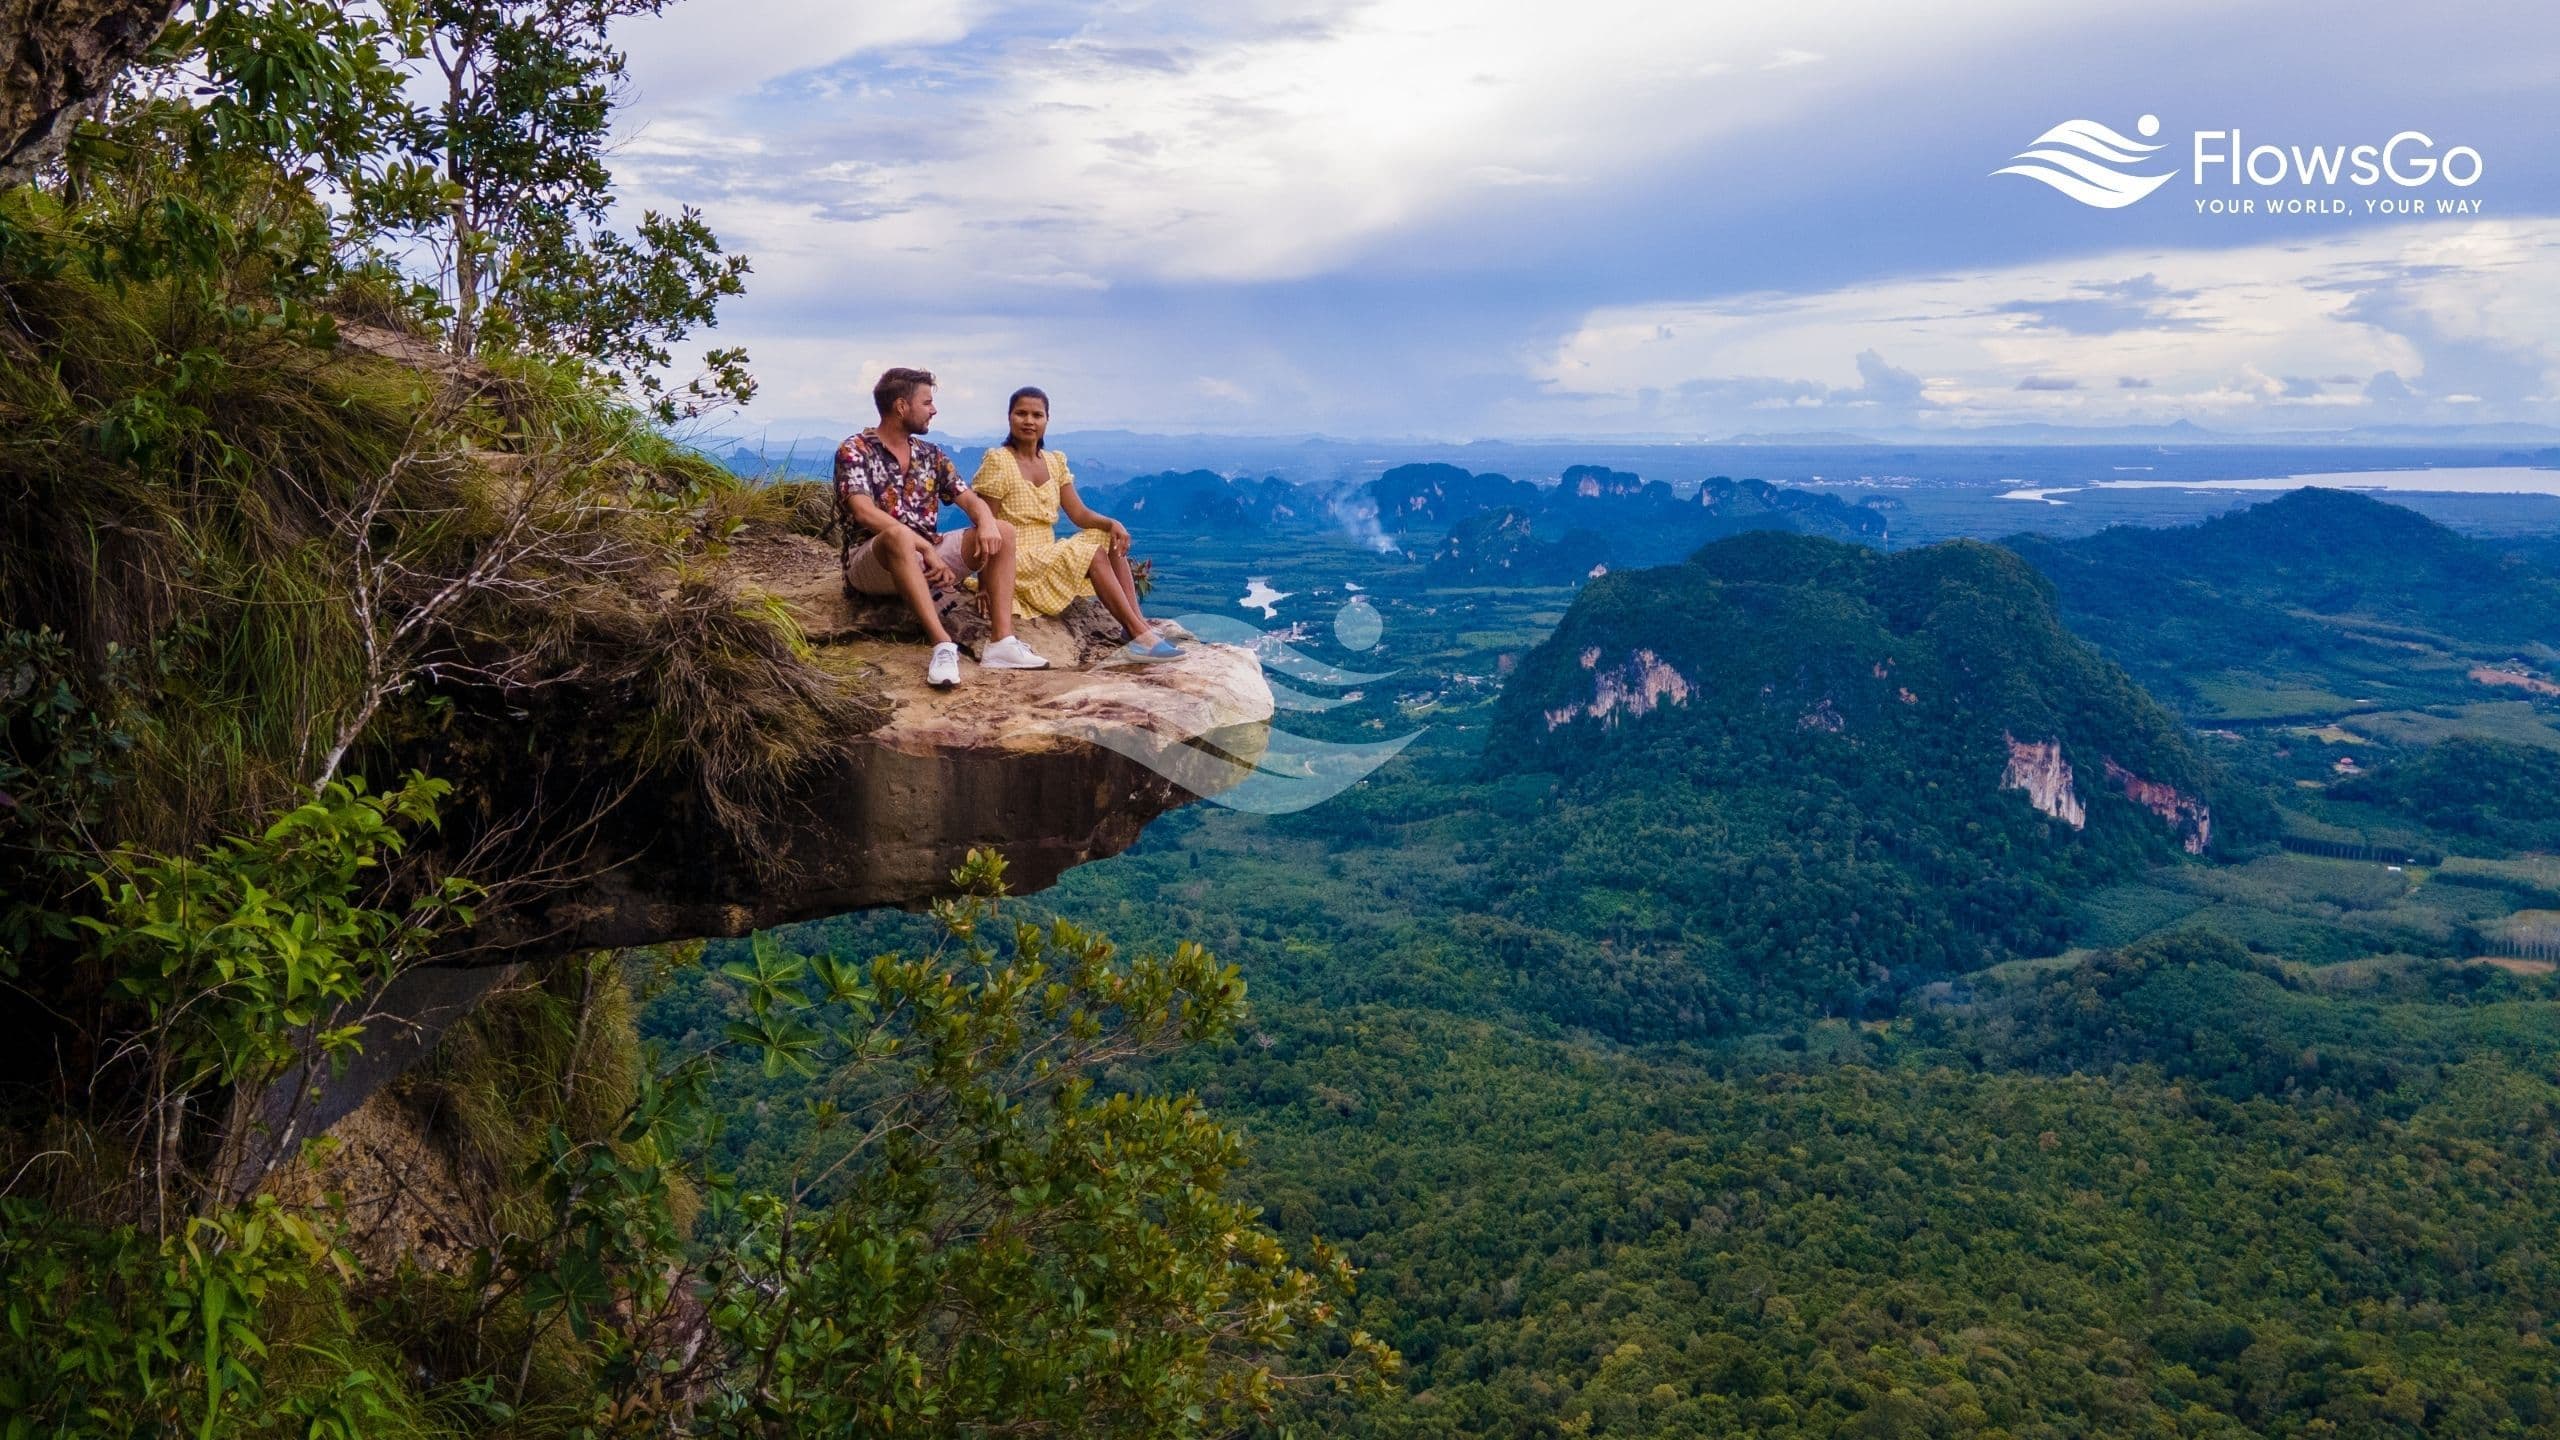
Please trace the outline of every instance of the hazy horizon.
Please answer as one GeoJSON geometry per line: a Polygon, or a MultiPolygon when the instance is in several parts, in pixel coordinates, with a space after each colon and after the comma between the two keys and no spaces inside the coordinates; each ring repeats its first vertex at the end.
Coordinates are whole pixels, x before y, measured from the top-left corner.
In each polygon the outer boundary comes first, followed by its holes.
{"type": "MultiPolygon", "coordinates": [[[[1991,427],[1921,433],[1856,434],[1833,430],[1694,436],[1634,433],[1473,435],[1395,434],[1341,434],[1319,431],[1216,429],[1144,429],[1126,426],[1053,429],[1053,442],[1110,437],[1165,441],[1400,446],[1548,448],[1585,446],[1594,448],[1977,449],[1995,445],[2053,447],[2119,448],[2152,443],[2150,438],[2108,439],[2109,434],[2133,435],[2133,426],[2062,427],[2027,425],[2012,428],[2050,432],[2029,436],[1991,427]]],[[[2448,448],[2492,453],[2510,447],[2560,448],[2560,427],[2505,422],[2517,435],[2466,439],[2471,432],[2496,431],[2501,425],[2418,427],[2343,427],[2330,431],[2223,432],[2198,427],[2189,443],[2217,448],[2256,449],[2318,449],[2331,446],[2384,450],[2441,451],[2448,448]]],[[[872,421],[848,415],[839,421],[801,421],[763,426],[720,423],[692,438],[711,448],[769,447],[772,443],[821,440],[831,443],[872,421]]],[[[939,442],[966,446],[998,443],[1004,436],[1000,427],[952,426],[938,421],[930,434],[939,442]]]]}

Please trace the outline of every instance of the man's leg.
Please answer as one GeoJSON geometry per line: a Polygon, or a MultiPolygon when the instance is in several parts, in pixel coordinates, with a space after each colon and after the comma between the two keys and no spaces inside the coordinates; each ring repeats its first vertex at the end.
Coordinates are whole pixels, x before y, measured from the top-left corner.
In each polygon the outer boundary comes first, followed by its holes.
{"type": "MultiPolygon", "coordinates": [[[[993,641],[1001,641],[1013,633],[1015,546],[1008,544],[991,557],[986,552],[982,538],[974,527],[966,533],[964,551],[969,568],[979,575],[981,596],[985,597],[993,641]]],[[[1011,537],[1013,528],[1006,522],[996,521],[1005,536],[1011,537]]]]}
{"type": "Polygon", "coordinates": [[[876,537],[857,548],[848,567],[848,584],[865,594],[894,594],[904,599],[917,616],[932,645],[951,643],[951,637],[941,623],[918,547],[911,545],[885,545],[876,537]]]}
{"type": "Polygon", "coordinates": [[[937,645],[952,643],[952,638],[940,621],[938,608],[922,561],[920,548],[910,546],[897,549],[891,569],[900,592],[917,616],[931,643],[937,645]]]}

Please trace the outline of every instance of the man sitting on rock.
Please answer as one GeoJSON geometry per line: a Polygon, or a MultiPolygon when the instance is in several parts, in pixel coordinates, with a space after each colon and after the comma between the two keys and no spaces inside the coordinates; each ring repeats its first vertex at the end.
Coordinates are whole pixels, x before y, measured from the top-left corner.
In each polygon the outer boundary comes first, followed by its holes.
{"type": "Polygon", "coordinates": [[[842,560],[848,593],[905,598],[933,645],[926,673],[929,685],[948,688],[959,680],[959,649],[940,620],[934,590],[957,585],[964,574],[977,574],[994,637],[978,661],[987,669],[1040,669],[1050,663],[1012,633],[1016,555],[1012,531],[959,476],[949,457],[923,438],[936,411],[931,372],[894,367],[882,374],[873,391],[880,423],[845,440],[836,455],[834,474],[844,533],[842,560]],[[938,530],[942,505],[956,505],[972,518],[973,528],[947,537],[938,530]]]}

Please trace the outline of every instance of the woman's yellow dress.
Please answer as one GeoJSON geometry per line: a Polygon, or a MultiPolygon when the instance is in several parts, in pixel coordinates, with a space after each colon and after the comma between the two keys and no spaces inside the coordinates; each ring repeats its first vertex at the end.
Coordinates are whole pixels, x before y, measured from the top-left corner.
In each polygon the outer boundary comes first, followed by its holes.
{"type": "Polygon", "coordinates": [[[1108,531],[1083,529],[1062,540],[1055,537],[1062,487],[1074,481],[1063,453],[1045,451],[1051,477],[1046,484],[1034,484],[1022,473],[1018,459],[1008,447],[999,445],[986,451],[971,485],[1000,518],[1014,526],[1018,548],[1015,587],[1016,615],[1054,615],[1077,597],[1094,595],[1088,573],[1093,560],[1109,541],[1108,531]]]}

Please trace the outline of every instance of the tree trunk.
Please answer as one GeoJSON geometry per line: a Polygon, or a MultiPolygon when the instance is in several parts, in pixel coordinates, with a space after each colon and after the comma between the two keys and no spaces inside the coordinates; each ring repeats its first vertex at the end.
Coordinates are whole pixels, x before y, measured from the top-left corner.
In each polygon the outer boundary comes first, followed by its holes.
{"type": "Polygon", "coordinates": [[[474,354],[476,343],[476,320],[479,296],[477,258],[472,248],[475,233],[470,223],[467,201],[457,197],[451,205],[456,281],[456,315],[452,341],[455,354],[466,359],[474,354]]]}
{"type": "Polygon", "coordinates": [[[452,342],[455,354],[467,359],[475,353],[478,300],[478,266],[473,244],[476,237],[471,221],[470,188],[463,168],[462,148],[458,140],[466,98],[465,80],[476,57],[476,36],[466,33],[457,40],[455,59],[445,67],[450,89],[447,103],[446,168],[455,190],[451,208],[456,290],[456,314],[452,342]]]}
{"type": "Polygon", "coordinates": [[[180,0],[0,0],[0,187],[29,181],[41,166],[59,155],[75,124],[162,32],[180,0]]]}

